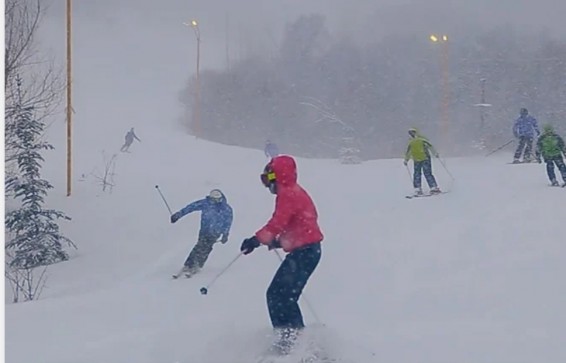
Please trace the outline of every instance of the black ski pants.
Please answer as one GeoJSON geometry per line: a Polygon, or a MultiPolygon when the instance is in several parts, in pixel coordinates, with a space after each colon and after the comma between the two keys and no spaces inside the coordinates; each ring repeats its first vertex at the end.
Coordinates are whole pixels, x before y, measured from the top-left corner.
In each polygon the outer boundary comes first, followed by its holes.
{"type": "Polygon", "coordinates": [[[432,164],[430,159],[427,159],[423,161],[414,161],[414,165],[413,184],[414,188],[421,188],[421,184],[422,174],[424,174],[426,181],[430,188],[437,187],[437,183],[432,173],[432,164]]]}
{"type": "Polygon", "coordinates": [[[298,301],[305,285],[321,259],[321,243],[315,243],[306,246],[289,253],[285,258],[276,273],[266,293],[268,309],[272,325],[276,329],[300,329],[304,327],[303,319],[298,301]]]}
{"type": "Polygon", "coordinates": [[[533,137],[523,136],[519,138],[519,143],[517,148],[515,152],[514,159],[516,160],[520,159],[521,155],[524,149],[524,152],[523,159],[529,161],[533,158],[532,157],[533,137]]]}
{"type": "Polygon", "coordinates": [[[546,167],[548,176],[551,181],[556,180],[556,176],[554,170],[555,164],[556,166],[560,172],[564,183],[565,181],[566,183],[566,166],[562,157],[563,156],[556,156],[558,157],[549,158],[545,158],[546,167]]]}
{"type": "Polygon", "coordinates": [[[212,252],[213,246],[218,240],[219,236],[203,235],[199,235],[199,238],[197,242],[186,259],[184,266],[185,266],[191,269],[202,268],[207,260],[211,252],[212,252]]]}

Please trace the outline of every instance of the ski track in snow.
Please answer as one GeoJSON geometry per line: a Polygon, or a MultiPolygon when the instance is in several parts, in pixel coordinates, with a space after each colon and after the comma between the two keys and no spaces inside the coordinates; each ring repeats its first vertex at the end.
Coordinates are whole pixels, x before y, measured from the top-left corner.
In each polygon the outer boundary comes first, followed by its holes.
{"type": "MultiPolygon", "coordinates": [[[[561,288],[566,271],[564,224],[566,194],[562,188],[548,188],[543,165],[505,165],[511,156],[500,154],[489,157],[447,159],[447,165],[457,180],[453,183],[437,161],[433,165],[440,187],[451,193],[418,201],[404,199],[412,186],[400,159],[372,161],[357,165],[340,165],[337,161],[298,159],[299,180],[314,197],[325,237],[321,263],[304,291],[322,322],[318,322],[303,302],[302,307],[307,325],[325,324],[317,336],[325,337],[324,348],[344,357],[344,362],[479,363],[566,362],[566,313],[566,295],[561,288]]],[[[131,153],[118,155],[116,185],[111,195],[102,193],[93,178],[74,183],[73,197],[65,198],[62,174],[63,148],[48,159],[44,173],[57,186],[48,198],[49,205],[66,211],[74,220],[61,228],[78,246],[70,261],[50,267],[47,286],[39,301],[6,305],[6,355],[8,363],[129,363],[249,362],[266,348],[263,337],[270,331],[264,293],[279,262],[275,254],[262,249],[240,259],[203,296],[199,292],[239,251],[240,240],[253,234],[271,216],[274,200],[258,180],[266,160],[260,151],[214,144],[157,127],[154,132],[139,130],[143,143],[133,145],[131,153]],[[190,279],[171,280],[192,247],[198,233],[199,215],[193,213],[171,226],[168,213],[154,185],[159,184],[172,209],[177,210],[216,187],[223,189],[236,214],[230,240],[226,245],[217,244],[203,272],[190,279]]],[[[94,142],[85,138],[76,154],[77,176],[98,164],[100,156],[91,151],[94,142]]]]}

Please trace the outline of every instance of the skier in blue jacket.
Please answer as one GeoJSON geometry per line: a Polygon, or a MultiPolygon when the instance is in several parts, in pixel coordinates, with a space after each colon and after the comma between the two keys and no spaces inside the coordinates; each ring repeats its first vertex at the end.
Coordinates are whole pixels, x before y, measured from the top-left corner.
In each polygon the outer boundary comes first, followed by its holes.
{"type": "Polygon", "coordinates": [[[227,202],[225,195],[218,189],[214,189],[205,198],[189,204],[177,212],[171,215],[171,223],[175,223],[182,217],[195,211],[201,211],[201,220],[198,241],[186,259],[183,268],[181,272],[189,276],[198,272],[204,265],[216,242],[226,243],[228,238],[233,219],[233,210],[227,202]]]}
{"type": "Polygon", "coordinates": [[[527,108],[521,108],[520,113],[520,117],[515,121],[513,129],[514,136],[519,139],[519,144],[516,150],[513,163],[520,163],[520,158],[524,148],[523,162],[532,162],[532,151],[534,138],[540,135],[537,121],[533,116],[529,115],[527,108]]]}

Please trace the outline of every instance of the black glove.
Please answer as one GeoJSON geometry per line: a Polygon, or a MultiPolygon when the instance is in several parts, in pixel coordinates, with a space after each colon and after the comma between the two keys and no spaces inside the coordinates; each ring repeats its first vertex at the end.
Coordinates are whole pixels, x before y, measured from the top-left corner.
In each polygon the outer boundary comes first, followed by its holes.
{"type": "Polygon", "coordinates": [[[223,245],[224,244],[228,241],[228,236],[227,234],[223,234],[223,235],[220,241],[223,245]]]}
{"type": "Polygon", "coordinates": [[[240,250],[244,255],[246,255],[252,252],[256,248],[260,246],[260,243],[258,239],[254,236],[253,237],[245,239],[244,240],[241,245],[240,250]]]}
{"type": "Polygon", "coordinates": [[[276,249],[278,248],[282,248],[281,244],[280,244],[279,240],[275,239],[273,241],[272,240],[268,246],[268,250],[276,249]]]}
{"type": "Polygon", "coordinates": [[[179,212],[175,212],[177,213],[172,214],[170,218],[171,223],[175,223],[177,221],[181,218],[181,214],[179,212]]]}

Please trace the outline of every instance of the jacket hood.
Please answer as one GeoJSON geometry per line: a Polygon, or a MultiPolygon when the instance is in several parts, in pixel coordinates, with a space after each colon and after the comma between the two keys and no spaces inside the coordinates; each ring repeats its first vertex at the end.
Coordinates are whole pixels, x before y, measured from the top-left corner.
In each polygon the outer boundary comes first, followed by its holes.
{"type": "Polygon", "coordinates": [[[281,185],[289,186],[293,185],[297,183],[297,169],[295,160],[291,156],[285,155],[275,157],[270,163],[272,169],[275,174],[276,182],[281,185]]]}
{"type": "Polygon", "coordinates": [[[209,195],[207,195],[206,199],[210,201],[215,201],[213,200],[215,199],[210,196],[211,193],[216,191],[220,193],[222,196],[220,202],[220,203],[224,204],[227,203],[227,199],[224,193],[219,189],[213,189],[209,194],[209,195]]]}
{"type": "Polygon", "coordinates": [[[543,126],[543,133],[547,134],[554,133],[554,127],[552,125],[548,124],[547,124],[543,126]]]}
{"type": "Polygon", "coordinates": [[[423,136],[419,130],[420,129],[414,128],[416,127],[412,127],[408,129],[408,132],[414,132],[415,134],[414,138],[422,138],[423,136]]]}

